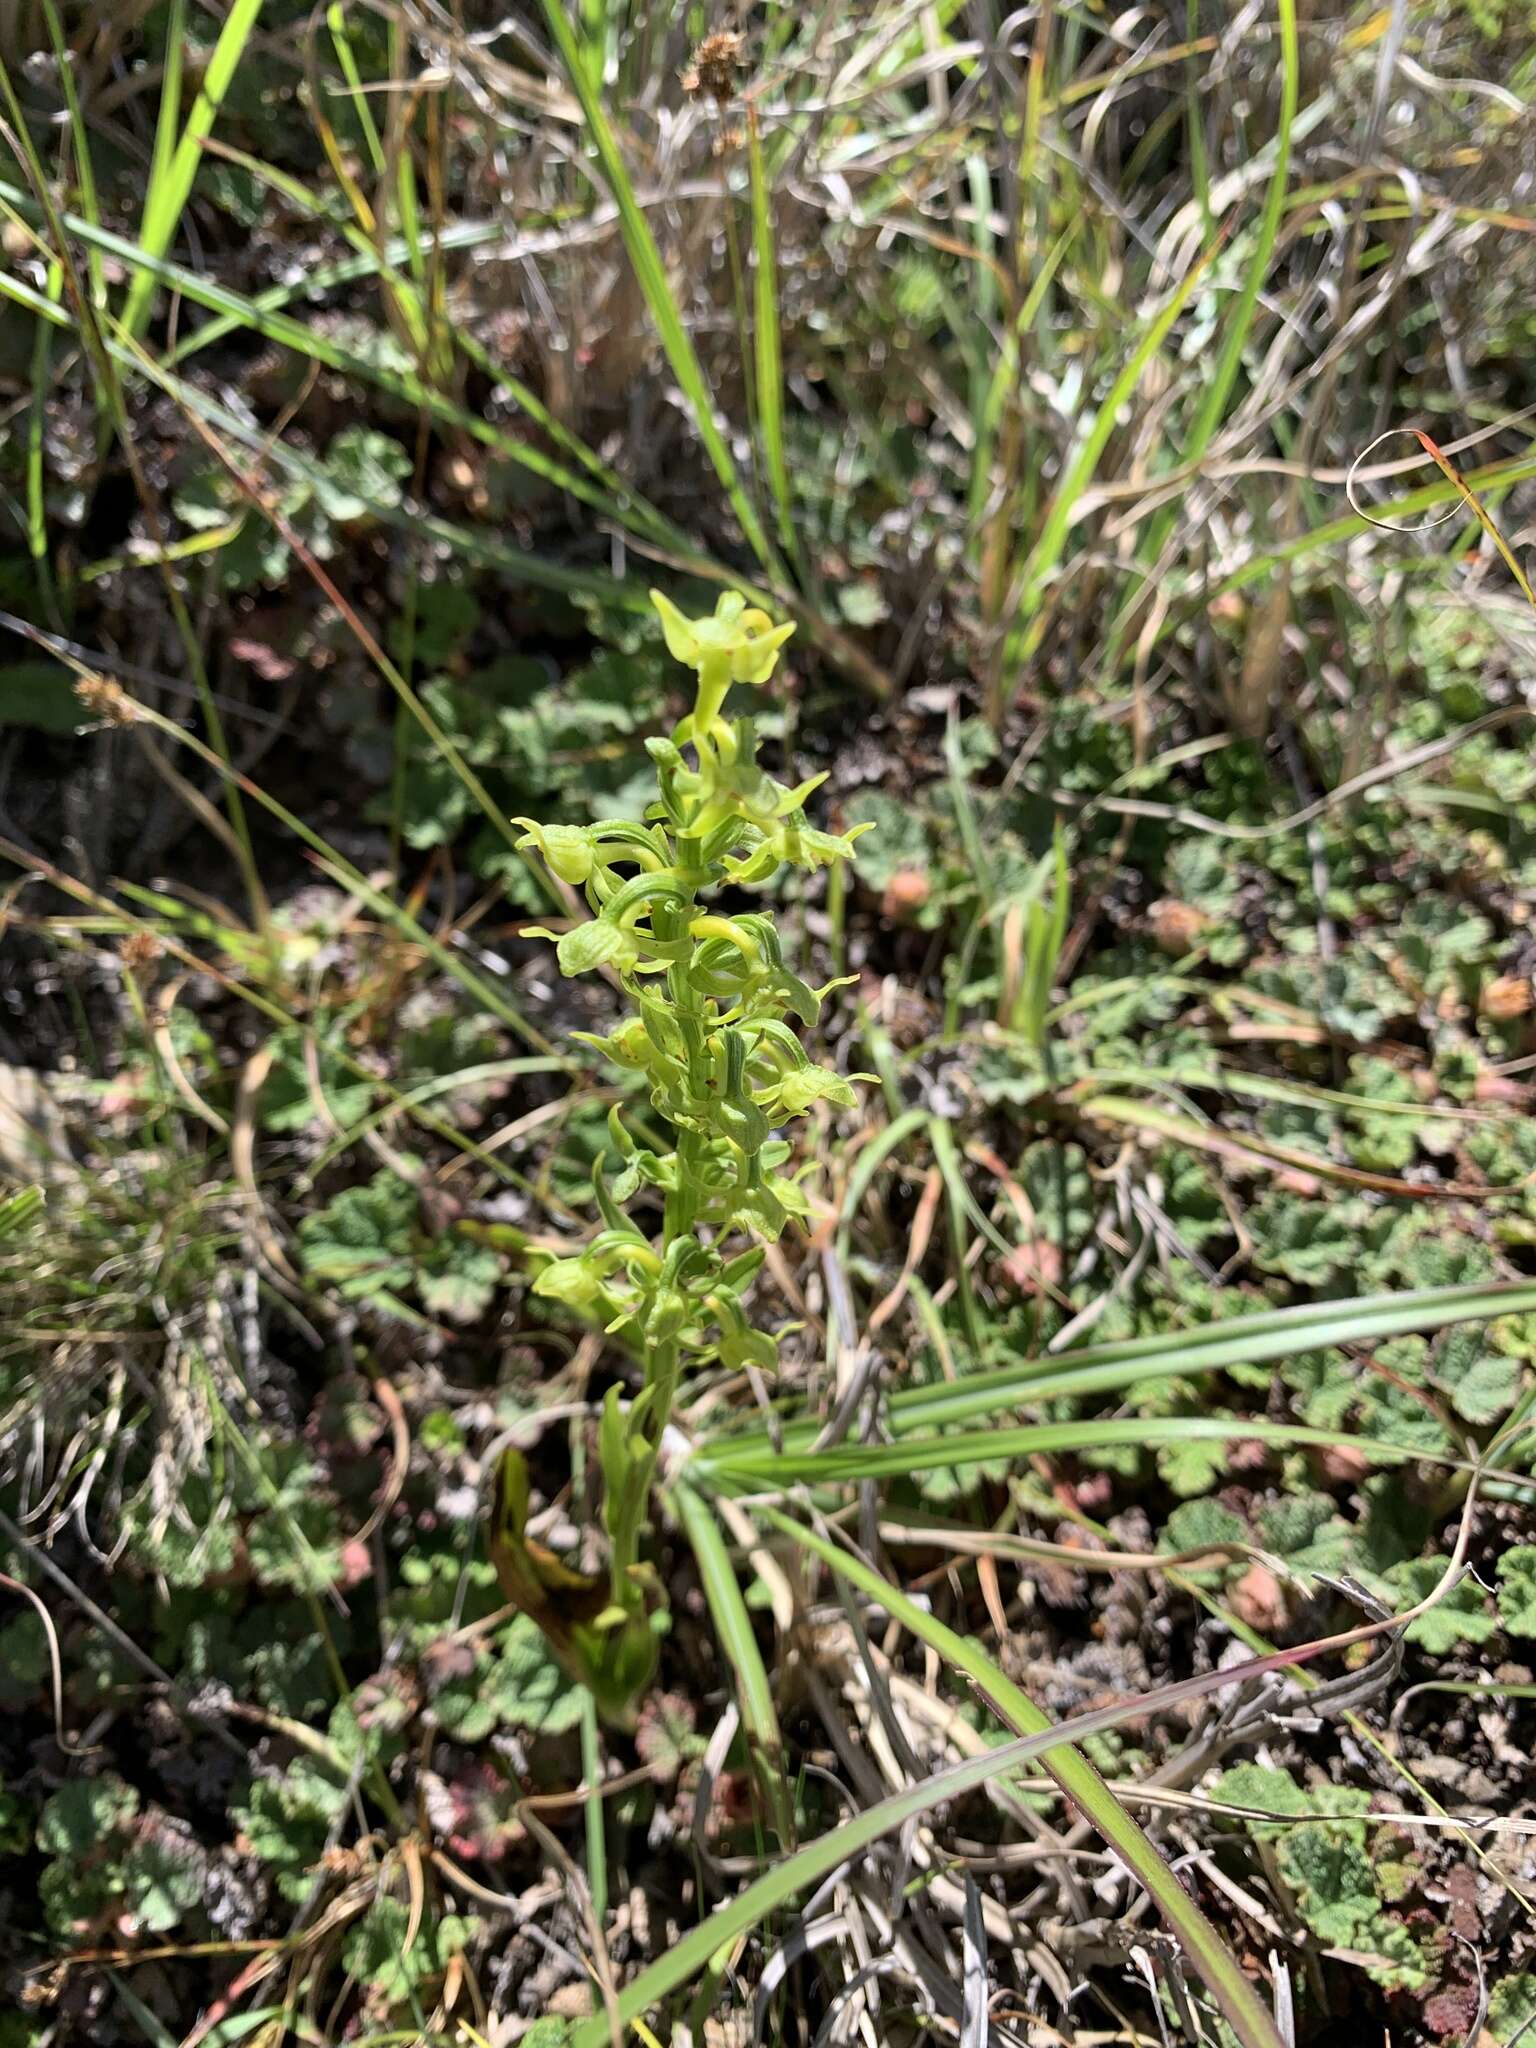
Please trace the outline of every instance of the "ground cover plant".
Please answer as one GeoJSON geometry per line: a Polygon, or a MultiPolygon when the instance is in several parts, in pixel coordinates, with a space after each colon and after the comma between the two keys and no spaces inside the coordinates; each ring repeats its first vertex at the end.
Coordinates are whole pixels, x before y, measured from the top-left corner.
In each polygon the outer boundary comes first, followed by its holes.
{"type": "Polygon", "coordinates": [[[18,0],[0,35],[0,2048],[669,2043],[1516,2042],[1536,2017],[1529,1737],[1536,1624],[1536,1070],[1529,148],[1536,23],[1523,0],[1313,6],[702,8],[448,0],[18,0]]]}

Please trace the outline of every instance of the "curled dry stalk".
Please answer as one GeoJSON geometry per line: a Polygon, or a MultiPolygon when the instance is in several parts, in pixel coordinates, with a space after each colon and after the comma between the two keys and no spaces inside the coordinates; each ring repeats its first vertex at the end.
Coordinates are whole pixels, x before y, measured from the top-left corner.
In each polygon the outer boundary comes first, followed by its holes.
{"type": "Polygon", "coordinates": [[[754,720],[722,716],[731,684],[765,685],[793,626],[776,626],[738,594],[722,596],[712,616],[690,621],[654,592],[670,653],[697,674],[695,706],[670,737],[648,742],[660,789],[643,823],[613,819],[582,828],[517,819],[559,883],[583,889],[594,916],[558,939],[558,964],[569,975],[604,969],[617,980],[636,1012],[605,1036],[576,1034],[610,1061],[643,1077],[653,1110],[674,1135],[673,1149],[659,1153],[635,1138],[617,1107],[608,1116],[612,1152],[599,1159],[592,1180],[604,1226],[579,1253],[550,1260],[536,1276],[535,1291],[604,1326],[641,1365],[642,1390],[626,1407],[615,1385],[604,1403],[598,1442],[610,1560],[606,1581],[574,1573],[527,1539],[528,1473],[519,1452],[507,1451],[499,1470],[490,1544],[507,1595],[539,1623],[559,1659],[616,1725],[629,1721],[655,1666],[659,1587],[640,1550],[662,1445],[685,1373],[708,1364],[775,1370],[778,1340],[749,1323],[742,1298],[787,1222],[810,1214],[801,1173],[789,1170],[793,1144],[776,1133],[820,1100],[853,1107],[852,1080],[811,1062],[789,1020],[814,1028],[828,988],[812,989],[787,966],[772,914],[711,911],[708,898],[721,886],[763,888],[788,866],[813,871],[848,858],[854,840],[812,828],[803,807],[823,776],[789,789],[759,767],[754,720]],[[653,1241],[626,1205],[662,1201],[660,1241],[653,1241]]]}

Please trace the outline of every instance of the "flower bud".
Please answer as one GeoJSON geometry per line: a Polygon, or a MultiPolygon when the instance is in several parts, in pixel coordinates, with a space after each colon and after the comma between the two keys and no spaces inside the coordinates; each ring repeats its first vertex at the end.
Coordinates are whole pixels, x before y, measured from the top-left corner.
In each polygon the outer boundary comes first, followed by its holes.
{"type": "Polygon", "coordinates": [[[590,876],[593,865],[592,835],[587,828],[557,825],[545,825],[526,817],[516,816],[511,821],[526,828],[523,837],[517,842],[519,849],[535,846],[551,872],[560,880],[573,885],[580,885],[590,876]]]}
{"type": "Polygon", "coordinates": [[[589,834],[582,828],[556,825],[545,827],[543,854],[549,869],[559,879],[574,886],[585,882],[592,870],[593,856],[589,834]]]}

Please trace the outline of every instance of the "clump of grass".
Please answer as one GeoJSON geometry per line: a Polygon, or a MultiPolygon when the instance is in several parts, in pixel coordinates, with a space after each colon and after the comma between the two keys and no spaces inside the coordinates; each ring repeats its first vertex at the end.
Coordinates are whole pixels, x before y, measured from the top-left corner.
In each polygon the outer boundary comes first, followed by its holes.
{"type": "Polygon", "coordinates": [[[22,1519],[48,1533],[70,1524],[116,1529],[128,1497],[145,1489],[169,1500],[186,1472],[201,1467],[213,1426],[206,1406],[211,1375],[229,1377],[241,1254],[247,1242],[238,1190],[178,1137],[175,1116],[142,1132],[142,1143],[91,1144],[36,1192],[33,1207],[0,1241],[0,1282],[9,1305],[0,1350],[0,1473],[22,1519]]]}

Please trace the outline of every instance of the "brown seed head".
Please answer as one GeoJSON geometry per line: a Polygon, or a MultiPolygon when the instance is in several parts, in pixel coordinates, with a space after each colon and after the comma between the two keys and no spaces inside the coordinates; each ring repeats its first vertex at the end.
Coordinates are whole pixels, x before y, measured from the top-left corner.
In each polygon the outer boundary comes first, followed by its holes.
{"type": "Polygon", "coordinates": [[[78,678],[73,689],[77,699],[92,718],[109,725],[124,726],[134,723],[138,715],[137,708],[119,684],[104,677],[85,676],[78,678]]]}
{"type": "Polygon", "coordinates": [[[743,37],[735,31],[715,31],[703,38],[694,51],[688,66],[680,76],[685,90],[692,94],[708,94],[722,106],[734,98],[743,44],[743,37]]]}
{"type": "Polygon", "coordinates": [[[140,976],[150,971],[163,955],[164,949],[160,940],[152,931],[140,929],[129,933],[123,941],[120,950],[120,958],[125,971],[135,976],[140,976]]]}

